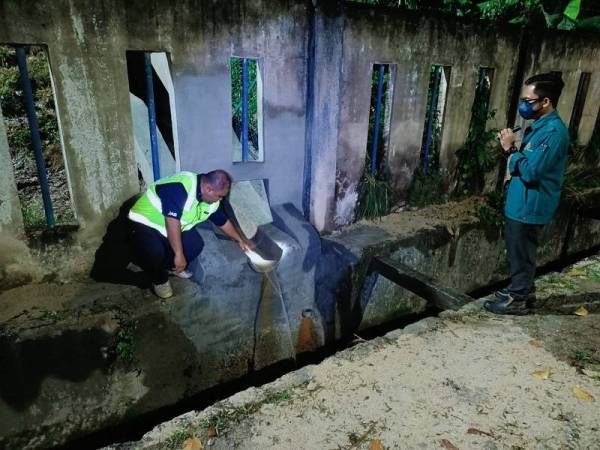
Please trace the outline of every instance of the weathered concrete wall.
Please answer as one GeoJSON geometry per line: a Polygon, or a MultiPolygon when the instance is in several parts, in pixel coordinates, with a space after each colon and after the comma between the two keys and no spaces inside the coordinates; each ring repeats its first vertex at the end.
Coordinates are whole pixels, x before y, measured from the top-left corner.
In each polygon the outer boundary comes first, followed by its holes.
{"type": "Polygon", "coordinates": [[[584,33],[576,35],[562,31],[542,32],[536,39],[532,38],[528,44],[529,50],[526,63],[525,78],[541,72],[556,71],[561,71],[565,86],[558,105],[558,111],[567,125],[570,121],[582,71],[591,73],[590,83],[578,132],[578,140],[580,144],[587,144],[592,134],[597,116],[600,110],[600,47],[598,43],[597,33],[584,33]]]}
{"type": "MultiPolygon", "coordinates": [[[[368,131],[372,65],[380,62],[394,64],[396,68],[395,92],[390,127],[390,137],[385,156],[386,168],[393,185],[403,193],[408,189],[413,179],[413,173],[418,164],[423,132],[430,67],[434,64],[451,66],[451,70],[443,131],[440,161],[442,170],[447,175],[453,172],[455,164],[454,152],[463,144],[468,128],[478,75],[480,67],[491,67],[495,69],[491,99],[491,108],[502,112],[507,110],[509,83],[516,62],[518,39],[517,30],[471,26],[434,18],[366,8],[347,6],[343,40],[344,66],[341,91],[338,152],[336,176],[336,209],[333,221],[336,226],[353,222],[358,184],[363,173],[368,131]]],[[[492,126],[504,123],[506,118],[500,113],[492,126]]]]}
{"type": "MultiPolygon", "coordinates": [[[[87,255],[97,246],[107,223],[121,203],[139,190],[136,166],[125,54],[127,50],[164,51],[169,53],[176,103],[181,169],[202,172],[217,168],[227,169],[237,180],[266,179],[271,202],[275,204],[291,203],[301,209],[302,199],[305,139],[307,4],[301,1],[187,2],[149,2],[92,1],[76,3],[65,1],[31,4],[25,1],[10,0],[0,3],[0,43],[47,45],[68,176],[80,232],[74,238],[87,255]],[[233,164],[229,60],[232,55],[258,58],[265,85],[263,103],[265,162],[233,164]]],[[[89,260],[80,257],[78,276],[89,269],[89,260]]]]}

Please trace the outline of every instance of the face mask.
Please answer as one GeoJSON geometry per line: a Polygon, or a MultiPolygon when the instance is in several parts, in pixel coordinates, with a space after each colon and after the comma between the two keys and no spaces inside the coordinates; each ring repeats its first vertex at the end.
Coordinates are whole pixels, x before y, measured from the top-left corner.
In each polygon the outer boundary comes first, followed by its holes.
{"type": "Polygon", "coordinates": [[[531,103],[525,102],[521,102],[519,105],[518,109],[519,113],[523,119],[528,120],[532,118],[534,114],[533,106],[531,103]]]}

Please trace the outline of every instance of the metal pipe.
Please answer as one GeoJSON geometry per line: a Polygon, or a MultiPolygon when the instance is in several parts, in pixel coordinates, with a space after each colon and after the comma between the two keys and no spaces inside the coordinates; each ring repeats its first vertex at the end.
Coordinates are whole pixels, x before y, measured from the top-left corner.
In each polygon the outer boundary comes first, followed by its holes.
{"type": "Polygon", "coordinates": [[[32,89],[28,73],[26,56],[24,47],[16,47],[17,62],[20,70],[20,81],[24,96],[25,104],[36,163],[41,190],[46,220],[48,228],[53,228],[55,224],[52,202],[50,195],[46,170],[44,158],[42,152],[42,147],[37,117],[36,115],[33,96],[32,89]]]}
{"type": "Polygon", "coordinates": [[[150,142],[151,148],[152,164],[154,181],[160,179],[160,167],[158,151],[156,117],[154,91],[153,86],[153,71],[151,61],[151,54],[147,51],[144,55],[145,77],[146,82],[147,104],[149,123],[150,142]]]}
{"type": "Polygon", "coordinates": [[[244,162],[248,161],[248,134],[249,136],[248,123],[249,120],[248,115],[248,60],[247,58],[243,58],[242,63],[242,137],[242,161],[244,162]]]}
{"type": "Polygon", "coordinates": [[[434,117],[434,110],[437,106],[437,100],[439,93],[439,86],[441,79],[441,71],[444,69],[440,66],[435,68],[434,77],[434,84],[432,90],[427,120],[427,126],[425,143],[423,153],[423,170],[426,175],[429,173],[429,154],[432,137],[434,117]]]}
{"type": "Polygon", "coordinates": [[[375,118],[372,141],[371,156],[371,165],[370,169],[372,175],[375,175],[377,167],[377,153],[379,133],[380,123],[380,115],[382,99],[383,90],[384,74],[385,67],[383,64],[379,64],[378,80],[375,113],[375,118]]]}

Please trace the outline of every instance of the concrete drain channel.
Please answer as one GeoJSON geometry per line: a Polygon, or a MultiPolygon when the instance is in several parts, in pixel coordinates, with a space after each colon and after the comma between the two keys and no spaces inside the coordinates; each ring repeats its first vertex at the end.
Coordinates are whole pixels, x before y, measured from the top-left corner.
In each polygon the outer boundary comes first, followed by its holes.
{"type": "MultiPolygon", "coordinates": [[[[385,257],[372,257],[361,295],[369,295],[370,278],[380,275],[426,300],[428,307],[421,313],[412,315],[360,332],[361,336],[354,335],[335,344],[317,348],[312,337],[314,327],[312,310],[304,309],[299,329],[298,344],[294,345],[288,315],[277,275],[267,267],[254,267],[262,276],[261,298],[256,311],[253,356],[248,375],[214,387],[180,401],[174,404],[137,417],[125,423],[85,436],[57,449],[97,448],[117,442],[126,442],[140,439],[142,435],[161,423],[191,410],[203,409],[218,401],[253,386],[257,386],[271,382],[285,374],[309,364],[316,364],[335,353],[358,343],[381,336],[394,329],[401,328],[428,317],[437,316],[441,311],[459,309],[482,294],[489,294],[497,285],[480,289],[471,296],[441,285],[435,279],[414,270],[406,265],[385,257]],[[286,319],[287,334],[283,336],[268,326],[272,319],[269,315],[274,306],[282,308],[286,319]],[[275,364],[266,365],[260,355],[271,345],[281,345],[289,356],[275,364]]],[[[540,273],[559,271],[580,259],[597,253],[599,249],[595,248],[541,268],[540,273]]],[[[275,265],[281,256],[281,248],[260,249],[260,256],[275,265]]]]}

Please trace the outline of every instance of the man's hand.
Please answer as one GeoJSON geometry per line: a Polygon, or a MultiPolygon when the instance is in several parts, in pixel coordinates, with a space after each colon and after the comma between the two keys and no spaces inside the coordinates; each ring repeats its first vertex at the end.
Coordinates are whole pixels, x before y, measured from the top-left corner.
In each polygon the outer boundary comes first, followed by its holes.
{"type": "Polygon", "coordinates": [[[515,143],[515,136],[511,128],[506,128],[501,130],[497,135],[498,140],[499,140],[501,145],[505,152],[509,152],[511,147],[513,147],[515,143]]]}
{"type": "Polygon", "coordinates": [[[183,253],[177,253],[179,254],[175,254],[174,261],[174,266],[173,270],[177,273],[181,273],[185,269],[187,265],[187,261],[183,253]]]}
{"type": "Polygon", "coordinates": [[[253,250],[255,248],[255,244],[251,241],[243,238],[238,241],[238,244],[240,248],[243,252],[245,252],[249,250],[253,250]]]}

